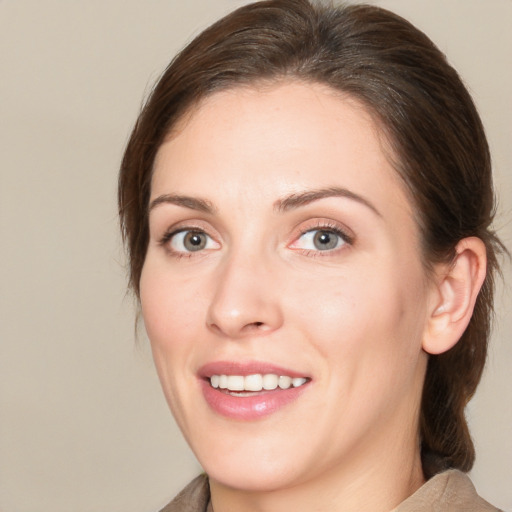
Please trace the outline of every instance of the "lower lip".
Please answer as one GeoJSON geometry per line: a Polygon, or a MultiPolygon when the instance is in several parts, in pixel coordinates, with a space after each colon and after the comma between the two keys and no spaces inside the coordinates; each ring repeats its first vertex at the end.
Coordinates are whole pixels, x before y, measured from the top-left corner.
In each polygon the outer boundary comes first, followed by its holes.
{"type": "Polygon", "coordinates": [[[295,401],[303,392],[309,383],[304,384],[300,387],[283,390],[279,388],[271,391],[263,391],[252,396],[237,397],[226,393],[221,390],[213,388],[207,380],[201,380],[202,391],[207,403],[216,413],[229,418],[241,420],[255,420],[273,414],[285,406],[295,401]]]}

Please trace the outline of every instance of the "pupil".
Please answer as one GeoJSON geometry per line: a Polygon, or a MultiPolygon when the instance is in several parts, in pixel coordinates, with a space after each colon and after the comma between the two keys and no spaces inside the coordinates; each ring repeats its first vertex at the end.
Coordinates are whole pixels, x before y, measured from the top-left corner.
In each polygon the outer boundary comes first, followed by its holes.
{"type": "Polygon", "coordinates": [[[206,245],[206,237],[201,233],[190,233],[185,236],[184,244],[187,250],[192,251],[197,251],[203,249],[206,245]]]}
{"type": "Polygon", "coordinates": [[[317,249],[324,250],[332,249],[336,247],[337,243],[337,236],[332,233],[324,231],[319,231],[314,238],[314,242],[317,249]]]}
{"type": "Polygon", "coordinates": [[[324,244],[328,244],[330,241],[330,235],[325,233],[322,233],[319,238],[320,243],[324,244]]]}

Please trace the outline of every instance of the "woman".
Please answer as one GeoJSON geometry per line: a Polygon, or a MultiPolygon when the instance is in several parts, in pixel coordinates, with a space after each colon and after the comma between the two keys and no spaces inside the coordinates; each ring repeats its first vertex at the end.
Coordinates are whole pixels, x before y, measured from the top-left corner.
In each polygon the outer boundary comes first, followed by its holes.
{"type": "Polygon", "coordinates": [[[476,389],[485,360],[499,240],[491,229],[494,207],[489,151],[480,119],[459,77],[427,37],[395,14],[369,6],[321,7],[304,0],[272,0],[243,7],[210,27],[187,46],[164,73],[140,115],[125,152],[120,175],[119,202],[122,226],[130,256],[130,283],[138,298],[166,399],[182,431],[208,476],[199,477],[164,510],[395,510],[497,510],[479,497],[465,474],[475,457],[463,410],[476,389]]]}

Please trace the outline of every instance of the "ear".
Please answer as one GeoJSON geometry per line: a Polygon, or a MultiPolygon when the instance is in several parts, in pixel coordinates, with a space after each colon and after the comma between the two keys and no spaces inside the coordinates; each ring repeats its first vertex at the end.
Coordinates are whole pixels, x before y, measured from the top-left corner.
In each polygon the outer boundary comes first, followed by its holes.
{"type": "Polygon", "coordinates": [[[428,323],[423,340],[423,349],[430,354],[438,354],[448,351],[459,341],[470,321],[478,294],[485,278],[487,261],[485,245],[479,238],[470,237],[462,240],[456,245],[456,256],[450,265],[439,265],[436,271],[435,283],[430,304],[428,323]]]}

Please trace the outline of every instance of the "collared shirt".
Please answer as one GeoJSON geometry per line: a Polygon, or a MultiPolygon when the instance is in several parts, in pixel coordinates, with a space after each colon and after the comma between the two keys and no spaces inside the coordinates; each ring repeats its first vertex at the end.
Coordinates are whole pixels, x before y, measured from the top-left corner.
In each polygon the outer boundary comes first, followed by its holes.
{"type": "MultiPolygon", "coordinates": [[[[464,473],[457,470],[449,470],[436,475],[429,480],[412,495],[391,512],[501,512],[478,495],[469,477],[464,473]]],[[[175,499],[159,512],[214,512],[211,505],[209,488],[207,476],[203,474],[196,478],[177,495],[175,499]]]]}

